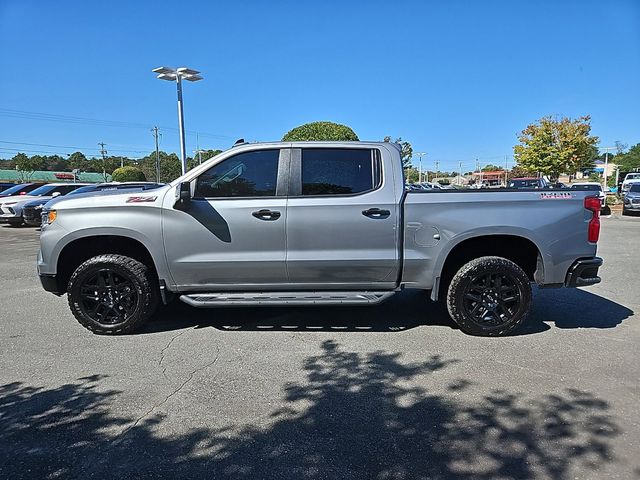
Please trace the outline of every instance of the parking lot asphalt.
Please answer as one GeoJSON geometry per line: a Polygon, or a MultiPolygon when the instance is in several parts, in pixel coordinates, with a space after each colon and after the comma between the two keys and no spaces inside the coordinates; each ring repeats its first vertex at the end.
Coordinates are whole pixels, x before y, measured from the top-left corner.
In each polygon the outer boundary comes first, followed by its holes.
{"type": "Polygon", "coordinates": [[[536,290],[533,310],[525,330],[506,338],[478,338],[465,335],[453,326],[443,311],[418,292],[403,292],[381,306],[353,308],[331,307],[197,310],[177,302],[159,312],[141,334],[116,337],[95,336],[80,326],[70,314],[65,299],[42,291],[35,272],[38,231],[0,227],[0,478],[232,478],[316,479],[531,478],[640,478],[640,395],[638,370],[640,355],[640,218],[616,217],[603,219],[599,255],[603,256],[602,283],[587,289],[536,290]]]}

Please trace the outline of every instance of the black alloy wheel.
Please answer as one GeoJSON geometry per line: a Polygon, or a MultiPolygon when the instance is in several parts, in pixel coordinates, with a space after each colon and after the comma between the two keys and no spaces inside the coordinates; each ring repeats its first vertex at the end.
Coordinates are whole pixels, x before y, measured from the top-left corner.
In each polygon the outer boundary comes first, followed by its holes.
{"type": "Polygon", "coordinates": [[[451,317],[465,333],[481,336],[503,336],[515,330],[525,321],[530,309],[532,297],[530,280],[522,268],[512,261],[501,257],[487,256],[474,259],[463,265],[453,277],[448,287],[446,301],[448,311],[451,317]]]}
{"type": "Polygon", "coordinates": [[[69,280],[67,290],[68,302],[72,312],[81,325],[95,333],[102,334],[119,334],[130,333],[140,328],[153,313],[158,303],[158,296],[157,278],[153,269],[133,258],[116,254],[103,254],[89,259],[80,265],[74,272],[69,280]]]}
{"type": "Polygon", "coordinates": [[[480,326],[498,326],[508,323],[518,311],[521,299],[516,279],[507,273],[495,273],[487,272],[473,278],[467,285],[463,299],[463,313],[480,326]]]}
{"type": "Polygon", "coordinates": [[[82,312],[91,319],[101,324],[108,325],[114,325],[125,322],[132,314],[138,301],[138,294],[131,279],[108,268],[103,268],[98,270],[92,275],[85,277],[80,287],[80,307],[82,312]]]}

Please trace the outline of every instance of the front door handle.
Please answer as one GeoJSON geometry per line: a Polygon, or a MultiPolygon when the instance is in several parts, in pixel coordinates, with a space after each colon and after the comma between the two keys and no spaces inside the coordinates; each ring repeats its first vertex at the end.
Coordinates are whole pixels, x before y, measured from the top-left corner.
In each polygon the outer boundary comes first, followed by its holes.
{"type": "Polygon", "coordinates": [[[375,208],[370,208],[362,211],[362,215],[372,218],[386,218],[390,215],[390,211],[385,209],[376,208],[374,207],[375,208]]]}
{"type": "Polygon", "coordinates": [[[252,215],[256,218],[263,220],[271,221],[276,220],[281,217],[281,213],[277,211],[273,211],[268,209],[261,209],[261,210],[253,212],[252,211],[252,215]]]}

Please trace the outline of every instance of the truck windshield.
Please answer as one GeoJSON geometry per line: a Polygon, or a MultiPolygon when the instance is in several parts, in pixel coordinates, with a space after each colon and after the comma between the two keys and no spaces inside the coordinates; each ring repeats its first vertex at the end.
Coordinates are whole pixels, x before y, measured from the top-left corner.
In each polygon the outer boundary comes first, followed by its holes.
{"type": "Polygon", "coordinates": [[[603,188],[599,185],[585,184],[577,184],[571,186],[571,189],[578,190],[597,191],[601,191],[602,189],[603,188]]]}
{"type": "Polygon", "coordinates": [[[630,188],[630,192],[639,193],[640,193],[640,183],[635,183],[637,184],[633,184],[630,188]]]}

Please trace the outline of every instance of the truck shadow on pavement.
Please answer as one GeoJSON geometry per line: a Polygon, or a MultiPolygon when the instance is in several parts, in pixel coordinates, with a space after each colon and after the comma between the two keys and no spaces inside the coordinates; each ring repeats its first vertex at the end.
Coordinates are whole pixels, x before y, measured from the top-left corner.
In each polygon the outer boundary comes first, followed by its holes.
{"type": "MultiPolygon", "coordinates": [[[[216,395],[210,396],[211,408],[191,425],[181,409],[170,410],[171,427],[162,430],[166,417],[140,405],[140,416],[121,414],[109,405],[121,392],[103,387],[104,376],[92,375],[51,389],[14,382],[0,387],[0,477],[16,480],[26,478],[142,478],[309,479],[328,478],[351,479],[442,479],[545,478],[564,479],[590,476],[616,461],[615,468],[630,469],[634,466],[619,460],[611,443],[623,432],[610,412],[609,403],[588,392],[569,388],[550,395],[527,394],[498,390],[483,393],[472,381],[459,378],[446,385],[437,373],[445,369],[463,371],[458,360],[433,356],[425,361],[409,363],[402,360],[399,353],[347,351],[331,340],[321,342],[318,354],[305,358],[301,368],[306,377],[303,381],[285,384],[269,415],[238,424],[231,418],[216,416],[216,395]]],[[[250,404],[258,398],[242,398],[250,404]]]]}
{"type": "MultiPolygon", "coordinates": [[[[159,310],[141,332],[142,334],[183,329],[189,327],[203,328],[210,327],[228,331],[321,331],[344,332],[399,332],[422,326],[446,326],[457,330],[456,325],[450,318],[444,306],[430,301],[427,293],[415,290],[404,290],[380,305],[365,307],[276,307],[199,309],[187,306],[178,300],[159,310]]],[[[550,323],[554,323],[557,328],[613,328],[635,313],[629,308],[600,296],[578,289],[543,290],[535,288],[532,312],[525,325],[512,335],[526,335],[540,333],[550,329],[550,323]]]]}

